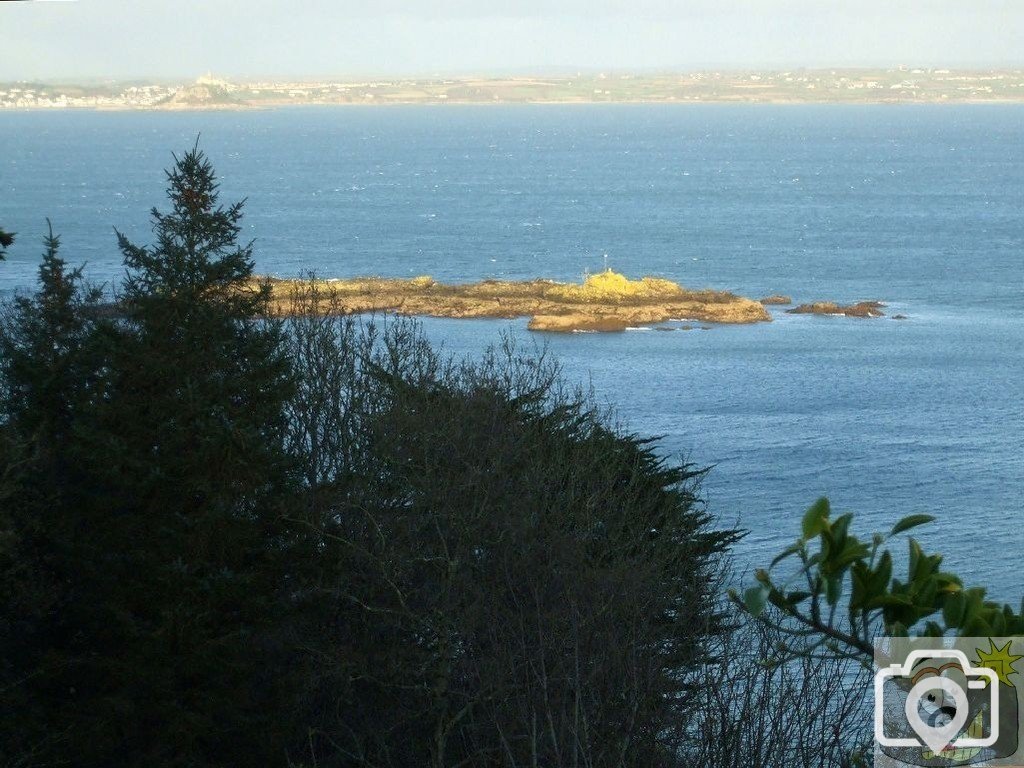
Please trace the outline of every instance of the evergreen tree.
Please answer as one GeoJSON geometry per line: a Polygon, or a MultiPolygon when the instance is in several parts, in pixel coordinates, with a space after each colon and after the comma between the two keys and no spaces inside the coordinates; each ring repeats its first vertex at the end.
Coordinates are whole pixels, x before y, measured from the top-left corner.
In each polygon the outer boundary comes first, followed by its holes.
{"type": "Polygon", "coordinates": [[[0,754],[60,754],[67,748],[66,731],[50,726],[54,692],[66,700],[68,689],[56,682],[66,675],[67,612],[74,609],[76,584],[74,558],[68,556],[77,538],[75,519],[67,513],[76,507],[75,489],[81,487],[72,449],[74,426],[95,381],[91,347],[99,292],[84,287],[80,270],[70,270],[59,254],[59,240],[51,230],[44,241],[45,249],[39,272],[39,291],[32,297],[19,297],[5,307],[0,323],[0,618],[0,688],[5,692],[5,716],[0,719],[0,754]]]}
{"type": "Polygon", "coordinates": [[[37,659],[11,672],[28,678],[18,689],[40,709],[30,719],[41,736],[30,742],[47,759],[72,757],[75,765],[251,765],[281,761],[286,720],[275,703],[288,675],[278,655],[277,629],[282,618],[283,564],[290,540],[279,510],[291,475],[283,446],[283,405],[290,393],[290,370],[277,324],[267,319],[268,288],[253,281],[251,245],[238,245],[242,203],[221,208],[213,169],[200,151],[192,149],[168,172],[169,213],[153,210],[154,245],[141,247],[118,235],[128,274],[111,312],[83,311],[72,298],[54,242],[42,269],[43,288],[37,298],[16,304],[4,402],[8,433],[4,474],[17,463],[16,452],[35,456],[43,442],[59,446],[60,461],[41,462],[12,486],[20,501],[11,513],[14,548],[9,573],[51,573],[61,588],[36,632],[37,659]],[[81,366],[67,364],[61,333],[70,338],[87,326],[81,366]],[[43,467],[57,482],[56,490],[44,481],[43,467]]]}
{"type": "Polygon", "coordinates": [[[507,349],[476,366],[444,362],[411,323],[393,323],[381,334],[338,319],[340,298],[321,306],[315,284],[283,325],[271,317],[269,287],[254,279],[251,245],[238,243],[243,204],[220,206],[214,170],[196,147],[168,171],[169,211],[152,210],[154,243],[143,247],[117,235],[128,273],[114,302],[105,304],[58,255],[58,239],[48,236],[37,295],[16,300],[0,316],[0,692],[0,764],[102,766],[357,766],[562,764],[676,766],[692,699],[690,669],[704,660],[704,647],[721,629],[714,598],[720,556],[735,534],[713,531],[695,493],[701,472],[661,462],[646,441],[615,429],[582,398],[561,389],[556,371],[507,349]]]}
{"type": "Polygon", "coordinates": [[[111,417],[119,438],[140,449],[127,460],[139,480],[147,484],[146,492],[167,491],[172,505],[191,504],[236,518],[238,510],[283,480],[281,438],[284,425],[282,408],[290,390],[288,361],[282,346],[279,327],[268,319],[269,286],[253,279],[252,245],[238,245],[243,202],[220,208],[213,167],[200,151],[192,149],[167,173],[171,212],[152,211],[155,244],[138,247],[118,232],[118,240],[128,272],[120,299],[127,320],[115,354],[111,417]],[[155,460],[161,465],[161,477],[150,477],[148,467],[155,460]]]}
{"type": "Polygon", "coordinates": [[[44,442],[48,448],[56,448],[65,437],[72,420],[72,402],[88,377],[84,370],[82,352],[91,331],[86,308],[98,302],[99,292],[85,288],[80,269],[71,270],[59,255],[60,242],[50,226],[44,241],[44,252],[39,271],[39,290],[35,296],[15,298],[0,334],[0,395],[4,417],[14,421],[19,432],[34,435],[38,447],[44,442]]]}
{"type": "Polygon", "coordinates": [[[251,245],[238,244],[243,203],[221,208],[213,167],[197,148],[182,156],[167,175],[170,212],[152,211],[154,245],[140,246],[117,234],[128,272],[120,300],[125,315],[110,351],[108,391],[89,439],[87,462],[105,490],[100,516],[116,520],[116,538],[103,544],[121,572],[118,584],[104,583],[100,601],[115,593],[125,654],[114,661],[116,693],[136,724],[122,738],[139,764],[204,762],[223,764],[265,759],[277,732],[267,669],[267,634],[278,619],[279,555],[286,543],[278,505],[289,476],[283,449],[283,405],[290,391],[289,370],[278,327],[267,319],[268,286],[254,282],[251,245]]]}

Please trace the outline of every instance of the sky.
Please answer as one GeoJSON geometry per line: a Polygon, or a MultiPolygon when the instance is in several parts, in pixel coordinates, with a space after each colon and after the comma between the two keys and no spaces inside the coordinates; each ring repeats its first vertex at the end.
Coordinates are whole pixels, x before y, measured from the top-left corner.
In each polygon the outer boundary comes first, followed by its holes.
{"type": "Polygon", "coordinates": [[[358,0],[71,0],[64,2],[0,2],[0,79],[189,78],[208,72],[224,77],[334,77],[528,74],[585,71],[629,72],[862,66],[991,67],[1024,66],[1024,3],[1020,0],[568,0],[358,0]]]}

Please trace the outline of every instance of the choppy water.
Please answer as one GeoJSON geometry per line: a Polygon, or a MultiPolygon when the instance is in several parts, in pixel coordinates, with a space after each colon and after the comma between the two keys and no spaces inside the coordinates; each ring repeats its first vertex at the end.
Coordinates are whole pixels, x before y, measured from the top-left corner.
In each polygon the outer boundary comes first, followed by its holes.
{"type": "MultiPolygon", "coordinates": [[[[65,255],[100,280],[120,274],[112,227],[145,240],[148,207],[161,201],[164,167],[202,131],[202,144],[217,164],[226,198],[248,196],[247,234],[257,239],[258,269],[282,277],[313,268],[323,276],[430,274],[441,280],[545,277],[573,279],[608,262],[629,275],[652,274],[755,296],[782,291],[800,300],[880,298],[908,322],[776,315],[773,324],[685,332],[555,336],[545,339],[573,377],[590,377],[599,397],[614,404],[632,429],[664,435],[662,450],[715,466],[704,486],[714,513],[752,531],[736,552],[739,564],[763,563],[796,534],[800,512],[818,495],[828,494],[837,508],[859,512],[861,527],[882,529],[909,512],[937,513],[941,520],[920,536],[947,556],[947,564],[1014,603],[1024,591],[1024,263],[1024,106],[559,106],[348,107],[217,114],[2,113],[0,122],[0,223],[20,233],[16,248],[0,269],[0,292],[31,285],[46,215],[63,236],[65,255]]],[[[434,320],[427,323],[430,334],[454,352],[477,352],[509,327],[528,338],[524,322],[434,320]]]]}

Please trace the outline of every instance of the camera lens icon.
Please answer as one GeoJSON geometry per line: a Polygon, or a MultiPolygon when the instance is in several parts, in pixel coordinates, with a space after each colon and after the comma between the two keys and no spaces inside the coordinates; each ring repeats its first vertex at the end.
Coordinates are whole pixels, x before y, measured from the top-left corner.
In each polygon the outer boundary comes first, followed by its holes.
{"type": "Polygon", "coordinates": [[[919,649],[910,653],[902,664],[893,664],[876,672],[874,680],[875,698],[875,738],[882,747],[925,747],[937,755],[954,744],[959,749],[991,747],[999,738],[999,702],[997,673],[989,668],[972,666],[962,651],[950,649],[919,649]],[[909,689],[902,714],[914,737],[890,734],[887,728],[884,687],[889,680],[909,689]],[[968,691],[988,689],[981,706],[989,710],[990,733],[980,736],[962,732],[971,712],[968,691]],[[957,670],[966,687],[958,680],[935,674],[921,677],[914,683],[914,669],[922,660],[949,659],[942,667],[957,670]]]}

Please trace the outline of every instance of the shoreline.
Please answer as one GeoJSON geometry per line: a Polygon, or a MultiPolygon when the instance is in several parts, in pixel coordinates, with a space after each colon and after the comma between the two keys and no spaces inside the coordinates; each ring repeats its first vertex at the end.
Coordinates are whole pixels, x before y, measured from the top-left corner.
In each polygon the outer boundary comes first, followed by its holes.
{"type": "Polygon", "coordinates": [[[218,77],[209,73],[191,81],[184,79],[148,80],[142,79],[78,82],[74,79],[0,81],[0,109],[77,109],[186,111],[314,106],[466,104],[728,104],[894,104],[917,103],[992,104],[1024,103],[1024,67],[948,68],[902,66],[898,68],[853,67],[798,69],[707,69],[639,72],[615,71],[520,75],[485,74],[452,76],[304,76],[297,79],[274,77],[218,77]]]}
{"type": "Polygon", "coordinates": [[[906,106],[993,106],[1024,105],[1024,94],[1018,98],[960,99],[800,100],[796,99],[682,99],[545,100],[462,101],[454,100],[400,100],[353,102],[286,102],[258,104],[241,103],[234,105],[200,106],[125,106],[111,105],[89,106],[34,106],[0,107],[0,113],[39,113],[99,112],[114,113],[255,112],[311,108],[380,108],[418,106],[431,107],[571,106],[696,106],[708,105],[765,106],[823,106],[846,107],[871,106],[901,107],[906,106]]]}

